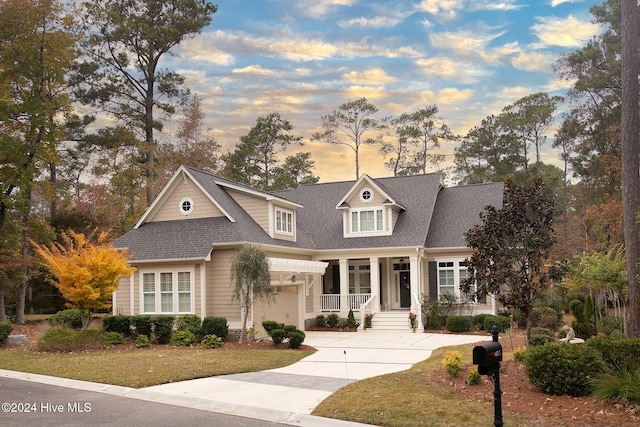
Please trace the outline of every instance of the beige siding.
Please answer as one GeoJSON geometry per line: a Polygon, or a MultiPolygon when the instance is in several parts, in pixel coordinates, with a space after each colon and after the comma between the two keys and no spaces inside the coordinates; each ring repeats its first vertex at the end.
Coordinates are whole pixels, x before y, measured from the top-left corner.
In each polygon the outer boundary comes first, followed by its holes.
{"type": "Polygon", "coordinates": [[[235,250],[219,250],[214,249],[211,262],[207,263],[206,273],[207,279],[207,289],[206,304],[207,316],[225,317],[229,322],[241,320],[241,312],[239,302],[231,302],[232,293],[232,289],[230,273],[230,267],[236,254],[235,250]]]}
{"type": "Polygon", "coordinates": [[[127,276],[120,279],[118,287],[116,291],[116,297],[114,310],[115,314],[130,315],[134,314],[130,312],[130,286],[131,280],[129,276],[127,276]]]}
{"type": "Polygon", "coordinates": [[[373,188],[369,186],[367,182],[362,182],[358,187],[352,194],[350,198],[346,200],[351,208],[357,208],[373,206],[381,206],[384,201],[384,197],[373,188]],[[360,198],[361,191],[365,188],[367,188],[371,190],[373,196],[368,203],[363,202],[360,198]]]}
{"type": "Polygon", "coordinates": [[[231,197],[261,226],[265,232],[269,233],[269,221],[268,202],[265,200],[245,193],[229,190],[228,192],[231,197]]]}
{"type": "Polygon", "coordinates": [[[261,327],[263,320],[272,320],[289,325],[295,325],[299,327],[298,311],[298,292],[300,292],[301,286],[285,286],[279,288],[274,296],[274,301],[270,303],[263,301],[257,301],[254,305],[253,311],[254,313],[254,327],[260,331],[260,336],[266,336],[266,331],[261,327]]]}
{"type": "Polygon", "coordinates": [[[173,189],[153,216],[147,220],[150,222],[189,219],[224,216],[223,212],[213,203],[205,195],[191,180],[181,176],[173,189]],[[194,207],[192,212],[188,215],[182,214],[180,210],[180,203],[185,197],[189,197],[193,201],[194,207]]]}

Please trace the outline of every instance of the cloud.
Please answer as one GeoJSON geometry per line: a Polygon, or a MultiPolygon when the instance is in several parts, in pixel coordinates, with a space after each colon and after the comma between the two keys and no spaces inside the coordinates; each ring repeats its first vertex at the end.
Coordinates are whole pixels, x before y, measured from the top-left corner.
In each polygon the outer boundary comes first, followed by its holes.
{"type": "Polygon", "coordinates": [[[381,84],[390,83],[395,81],[398,79],[396,77],[388,75],[383,69],[379,68],[371,68],[362,72],[354,71],[347,73],[343,74],[343,78],[348,82],[354,84],[383,85],[381,84]]]}
{"type": "Polygon", "coordinates": [[[321,19],[326,17],[326,16],[336,12],[341,7],[347,7],[357,3],[358,0],[304,0],[302,1],[298,0],[296,3],[298,9],[304,14],[312,18],[321,19]]]}
{"type": "Polygon", "coordinates": [[[488,72],[470,63],[466,63],[460,60],[453,60],[449,58],[441,57],[433,57],[435,58],[420,59],[415,62],[420,67],[421,67],[424,73],[431,77],[442,78],[456,81],[463,84],[476,83],[480,78],[489,74],[488,72]]]}
{"type": "Polygon", "coordinates": [[[518,10],[524,7],[524,5],[518,4],[518,0],[505,0],[501,1],[489,0],[423,0],[417,5],[416,10],[425,12],[446,19],[451,19],[456,17],[459,11],[481,11],[485,10],[494,11],[509,11],[518,10]]]}
{"type": "Polygon", "coordinates": [[[250,65],[242,68],[236,68],[232,70],[232,74],[249,74],[265,76],[274,77],[280,74],[272,70],[264,68],[259,65],[250,65]]]}
{"type": "Polygon", "coordinates": [[[583,1],[585,0],[551,0],[551,6],[554,7],[564,3],[578,3],[583,1]]]}
{"type": "Polygon", "coordinates": [[[348,100],[352,100],[354,99],[363,97],[370,101],[372,100],[384,98],[387,94],[387,93],[383,87],[363,86],[355,85],[348,88],[345,94],[348,100]]]}
{"type": "Polygon", "coordinates": [[[476,57],[480,59],[484,62],[493,65],[499,65],[506,56],[521,52],[518,42],[507,43],[497,47],[493,48],[488,47],[489,43],[503,35],[503,32],[495,33],[483,33],[482,30],[472,31],[446,32],[437,34],[431,34],[430,39],[431,45],[445,51],[451,52],[463,58],[476,57]]]}
{"type": "Polygon", "coordinates": [[[536,71],[547,72],[551,71],[553,63],[556,58],[555,56],[548,54],[533,52],[525,53],[527,52],[522,52],[511,59],[511,64],[516,68],[525,71],[535,72],[536,71]]]}
{"type": "Polygon", "coordinates": [[[580,48],[593,36],[599,32],[601,27],[586,20],[581,20],[571,15],[564,18],[559,18],[551,16],[543,17],[536,17],[536,23],[531,28],[535,35],[540,41],[536,47],[557,46],[572,48],[580,48]]]}

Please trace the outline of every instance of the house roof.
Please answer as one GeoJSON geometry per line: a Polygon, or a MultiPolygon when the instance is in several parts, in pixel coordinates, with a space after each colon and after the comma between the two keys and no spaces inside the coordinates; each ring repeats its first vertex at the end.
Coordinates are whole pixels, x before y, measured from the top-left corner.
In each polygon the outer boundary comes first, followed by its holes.
{"type": "MultiPolygon", "coordinates": [[[[144,215],[133,230],[116,240],[115,247],[128,248],[131,259],[137,262],[168,260],[206,259],[215,245],[251,243],[311,250],[363,249],[393,247],[466,247],[463,233],[479,220],[479,214],[486,205],[502,206],[502,183],[459,187],[443,188],[440,174],[431,174],[373,179],[369,177],[364,178],[398,208],[398,216],[392,235],[345,238],[343,234],[343,210],[337,208],[361,181],[348,181],[307,185],[286,191],[266,192],[249,187],[188,167],[181,167],[179,171],[190,177],[223,212],[224,216],[207,218],[146,222],[144,215]],[[250,195],[290,206],[296,210],[296,241],[272,238],[230,194],[229,190],[245,192],[250,195]]],[[[171,186],[171,180],[162,192],[171,186]]]]}
{"type": "Polygon", "coordinates": [[[489,183],[447,188],[443,188],[438,195],[434,212],[425,244],[426,248],[466,247],[465,232],[480,222],[479,214],[488,206],[501,207],[503,202],[503,183],[489,183]]]}

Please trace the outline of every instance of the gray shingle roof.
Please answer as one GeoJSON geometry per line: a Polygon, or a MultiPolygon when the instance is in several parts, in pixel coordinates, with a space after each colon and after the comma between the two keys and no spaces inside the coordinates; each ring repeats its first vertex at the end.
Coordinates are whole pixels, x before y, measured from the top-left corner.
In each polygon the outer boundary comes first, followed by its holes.
{"type": "Polygon", "coordinates": [[[357,181],[349,181],[301,186],[291,190],[268,193],[248,187],[190,168],[184,168],[235,222],[223,217],[153,222],[144,223],[115,241],[115,246],[128,248],[132,260],[141,261],[195,259],[204,259],[216,245],[249,242],[295,248],[324,250],[396,247],[465,247],[464,232],[479,220],[479,214],[486,205],[502,206],[502,183],[448,188],[441,188],[441,174],[433,174],[375,179],[376,184],[407,210],[400,211],[393,235],[349,238],[343,238],[343,210],[336,209],[336,205],[357,181]],[[243,188],[266,197],[277,197],[302,205],[297,211],[297,242],[271,238],[239,204],[230,196],[226,189],[228,185],[243,188]]]}
{"type": "Polygon", "coordinates": [[[426,248],[461,247],[467,246],[464,234],[474,225],[480,222],[479,214],[489,205],[499,208],[502,206],[504,184],[500,183],[481,184],[446,188],[441,190],[437,200],[433,218],[430,225],[428,237],[425,244],[426,248]]]}

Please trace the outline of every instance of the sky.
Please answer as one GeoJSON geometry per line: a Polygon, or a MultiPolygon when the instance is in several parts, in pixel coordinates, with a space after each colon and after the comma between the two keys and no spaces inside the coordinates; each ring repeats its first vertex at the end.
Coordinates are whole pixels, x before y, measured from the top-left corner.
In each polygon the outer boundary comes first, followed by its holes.
{"type": "MultiPolygon", "coordinates": [[[[217,0],[218,10],[201,34],[180,44],[160,65],[184,74],[188,88],[200,97],[208,126],[225,153],[233,150],[240,136],[246,135],[259,118],[275,112],[291,122],[294,134],[303,137],[304,146],[288,152],[309,151],[321,183],[355,179],[354,152],[345,146],[310,141],[311,134],[321,130],[321,116],[330,114],[345,102],[363,97],[380,109],[375,117],[397,116],[435,103],[443,120],[455,133],[463,135],[489,115],[499,113],[506,106],[529,94],[543,91],[553,95],[564,95],[573,82],[561,80],[553,70],[553,64],[561,55],[577,50],[603,29],[591,22],[590,7],[604,2],[589,0],[217,0]]],[[[384,159],[375,147],[363,146],[360,151],[360,171],[376,178],[393,175],[384,166],[384,159]]],[[[552,129],[543,154],[543,162],[559,164],[558,153],[551,147],[552,129]]],[[[446,155],[445,167],[453,162],[454,145],[444,143],[436,153],[446,155]]],[[[165,129],[168,137],[175,131],[177,115],[165,129]]]]}

